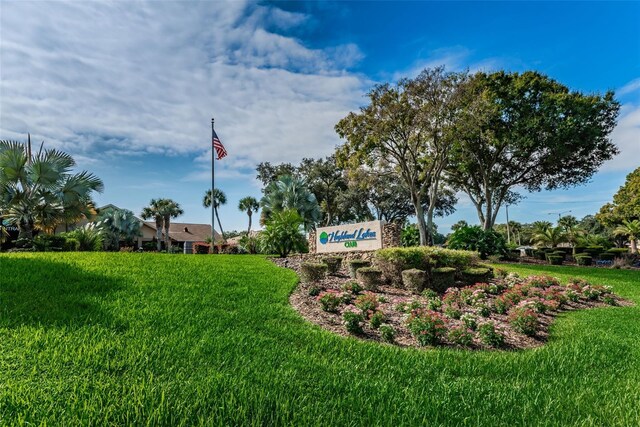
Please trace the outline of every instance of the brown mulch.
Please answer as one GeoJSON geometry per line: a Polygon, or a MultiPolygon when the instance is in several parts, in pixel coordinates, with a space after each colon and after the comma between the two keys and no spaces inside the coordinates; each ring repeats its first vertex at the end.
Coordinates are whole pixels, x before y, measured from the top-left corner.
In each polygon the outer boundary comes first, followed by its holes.
{"type": "MultiPolygon", "coordinates": [[[[347,332],[342,322],[342,314],[347,305],[342,304],[336,313],[323,311],[317,297],[308,295],[310,288],[315,286],[324,289],[341,291],[344,284],[351,280],[346,269],[342,268],[337,275],[328,277],[312,285],[300,283],[290,297],[291,306],[307,320],[329,331],[344,336],[354,336],[347,332]]],[[[568,302],[562,308],[539,315],[540,328],[535,336],[528,336],[514,331],[507,321],[507,315],[502,315],[492,312],[488,318],[484,318],[474,313],[471,307],[463,307],[460,311],[474,314],[479,325],[488,320],[493,322],[497,331],[504,335],[504,345],[501,349],[513,350],[535,348],[544,345],[548,338],[548,330],[556,316],[567,311],[610,306],[600,301],[587,301],[581,300],[577,302],[568,302]]],[[[384,301],[379,304],[379,308],[386,316],[385,323],[391,325],[396,331],[394,344],[403,347],[420,347],[405,325],[406,314],[395,308],[398,304],[411,302],[417,300],[424,306],[428,300],[420,295],[414,294],[407,290],[383,285],[373,293],[384,301]]],[[[300,275],[300,265],[306,259],[297,255],[285,259],[273,258],[273,262],[279,266],[291,269],[300,275]]],[[[371,328],[366,321],[363,327],[363,334],[356,336],[361,339],[382,342],[379,331],[371,328]]],[[[474,340],[471,349],[491,349],[474,336],[474,340]]],[[[463,321],[445,317],[448,328],[455,326],[463,326],[463,321]]],[[[630,302],[612,294],[618,306],[634,305],[630,302]]],[[[446,341],[446,337],[440,346],[455,348],[460,347],[446,341]]],[[[489,303],[494,296],[490,296],[489,303]]]]}

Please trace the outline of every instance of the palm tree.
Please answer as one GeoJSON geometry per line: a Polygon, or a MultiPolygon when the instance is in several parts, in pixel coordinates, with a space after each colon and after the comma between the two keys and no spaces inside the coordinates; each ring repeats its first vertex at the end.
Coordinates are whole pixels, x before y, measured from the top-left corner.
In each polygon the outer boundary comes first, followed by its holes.
{"type": "Polygon", "coordinates": [[[556,247],[560,243],[564,242],[568,239],[560,226],[556,227],[549,228],[542,232],[536,233],[533,237],[535,244],[541,246],[545,246],[556,247]]]}
{"type": "Polygon", "coordinates": [[[247,235],[249,235],[251,231],[252,218],[252,214],[258,211],[259,207],[258,201],[253,197],[249,196],[245,197],[239,201],[238,208],[239,210],[247,213],[249,220],[248,231],[247,235]]]}
{"type": "Polygon", "coordinates": [[[640,239],[640,220],[632,220],[634,221],[623,220],[623,225],[618,226],[614,231],[614,235],[619,236],[625,236],[629,239],[631,247],[631,253],[635,254],[638,252],[637,243],[638,239],[640,239]]]}
{"type": "Polygon", "coordinates": [[[223,191],[218,189],[214,189],[213,198],[211,190],[207,190],[203,199],[203,206],[206,208],[212,207],[212,201],[213,203],[214,214],[217,219],[223,241],[227,242],[221,224],[218,212],[218,208],[223,205],[227,204],[227,199],[226,195],[223,191]]]}
{"type": "Polygon", "coordinates": [[[101,210],[97,218],[97,225],[104,230],[104,242],[107,249],[119,250],[119,240],[123,240],[129,244],[140,235],[141,224],[132,211],[125,209],[121,209],[109,207],[101,210]]]}
{"type": "Polygon", "coordinates": [[[321,219],[321,212],[316,198],[314,194],[310,192],[304,180],[286,175],[268,185],[265,191],[265,195],[261,200],[260,204],[262,209],[261,222],[264,225],[270,218],[275,213],[290,209],[296,210],[302,219],[305,231],[311,230],[321,219]]]}
{"type": "Polygon", "coordinates": [[[544,233],[544,232],[552,227],[552,223],[548,221],[536,221],[532,223],[532,225],[534,234],[544,233]]]}
{"type": "Polygon", "coordinates": [[[569,215],[567,215],[560,218],[559,218],[558,222],[558,226],[562,227],[566,233],[567,232],[572,228],[578,225],[578,221],[575,216],[569,215]]]}
{"type": "Polygon", "coordinates": [[[183,214],[184,212],[178,203],[170,199],[163,199],[162,212],[165,234],[165,247],[167,248],[167,252],[171,247],[171,241],[169,233],[171,218],[175,218],[183,214]]]}
{"type": "Polygon", "coordinates": [[[17,225],[20,231],[19,238],[29,246],[35,229],[51,232],[73,212],[80,215],[91,210],[91,193],[102,192],[104,187],[103,182],[96,176],[85,171],[74,174],[70,172],[76,164],[73,158],[68,154],[54,149],[44,149],[42,145],[36,154],[32,154],[30,136],[26,145],[15,141],[0,141],[0,214],[17,225]]]}
{"type": "Polygon", "coordinates": [[[161,251],[162,234],[162,230],[164,221],[164,214],[163,207],[165,199],[152,199],[147,207],[144,207],[141,213],[141,217],[146,220],[153,218],[156,224],[156,228],[157,250],[161,251]]]}

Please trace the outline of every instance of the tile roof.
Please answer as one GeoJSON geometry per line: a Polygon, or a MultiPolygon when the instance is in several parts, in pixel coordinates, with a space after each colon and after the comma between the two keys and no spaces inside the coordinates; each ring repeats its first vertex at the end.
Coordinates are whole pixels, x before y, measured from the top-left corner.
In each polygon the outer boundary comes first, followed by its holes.
{"type": "MultiPolygon", "coordinates": [[[[171,222],[169,230],[169,235],[171,239],[179,242],[192,241],[190,242],[200,241],[204,241],[211,236],[211,225],[207,224],[181,223],[175,223],[171,222]]],[[[156,222],[148,221],[143,223],[156,231],[156,222]]],[[[221,239],[221,235],[215,230],[215,236],[216,240],[221,239]]]]}

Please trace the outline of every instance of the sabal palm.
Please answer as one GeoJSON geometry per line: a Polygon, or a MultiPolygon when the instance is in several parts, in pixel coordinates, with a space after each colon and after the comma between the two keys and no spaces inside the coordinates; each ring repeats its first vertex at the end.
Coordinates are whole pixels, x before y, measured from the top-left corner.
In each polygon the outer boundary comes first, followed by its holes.
{"type": "Polygon", "coordinates": [[[238,208],[241,211],[247,213],[249,220],[248,227],[248,231],[247,235],[249,235],[251,231],[252,218],[252,214],[258,211],[259,207],[258,201],[253,197],[249,196],[245,197],[239,201],[238,208]]]}
{"type": "Polygon", "coordinates": [[[221,224],[218,211],[219,207],[227,203],[227,199],[226,195],[222,190],[218,189],[214,189],[213,196],[211,190],[207,190],[203,199],[203,205],[206,209],[213,205],[214,215],[217,219],[223,241],[227,241],[226,240],[221,224]]]}
{"type": "Polygon", "coordinates": [[[164,220],[164,214],[163,209],[164,199],[152,199],[147,207],[144,207],[141,213],[141,217],[146,220],[153,219],[156,225],[156,230],[157,250],[160,251],[161,249],[162,236],[162,232],[164,220]]]}
{"type": "Polygon", "coordinates": [[[0,214],[17,225],[20,231],[20,237],[28,240],[32,239],[34,228],[52,232],[57,225],[64,222],[66,217],[73,213],[78,216],[89,210],[92,205],[90,196],[94,192],[103,192],[104,184],[97,176],[85,171],[74,174],[70,171],[77,164],[69,154],[53,149],[41,149],[35,154],[31,153],[30,144],[26,145],[15,141],[0,141],[0,214]]]}
{"type": "Polygon", "coordinates": [[[171,240],[169,235],[170,225],[171,219],[179,216],[183,214],[184,212],[178,203],[170,199],[163,199],[162,210],[161,210],[163,219],[165,234],[165,246],[167,249],[171,249],[171,240]]]}
{"type": "Polygon", "coordinates": [[[541,246],[549,246],[554,247],[558,245],[559,243],[566,242],[567,238],[561,227],[553,227],[539,233],[536,233],[533,237],[535,244],[541,246]]]}
{"type": "Polygon", "coordinates": [[[619,236],[624,236],[628,238],[630,242],[631,248],[631,253],[638,253],[637,242],[640,237],[640,220],[632,220],[634,221],[623,220],[623,225],[618,226],[614,231],[614,235],[619,236]]]}
{"type": "Polygon", "coordinates": [[[265,190],[265,195],[261,200],[260,205],[262,209],[261,221],[264,225],[274,213],[281,212],[288,209],[292,209],[296,210],[302,219],[305,232],[311,229],[321,220],[321,212],[316,198],[314,194],[310,192],[304,180],[287,176],[282,176],[278,180],[271,183],[265,190]]]}
{"type": "Polygon", "coordinates": [[[534,234],[539,234],[544,232],[552,227],[552,223],[547,221],[536,221],[532,223],[532,225],[534,234]]]}

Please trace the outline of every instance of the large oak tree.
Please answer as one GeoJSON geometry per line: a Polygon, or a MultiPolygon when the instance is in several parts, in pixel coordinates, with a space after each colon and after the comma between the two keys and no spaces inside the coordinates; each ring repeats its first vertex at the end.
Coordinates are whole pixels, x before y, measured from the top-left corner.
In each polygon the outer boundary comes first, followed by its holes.
{"type": "Polygon", "coordinates": [[[467,74],[448,73],[441,68],[427,69],[414,79],[403,79],[395,85],[383,84],[375,86],[368,94],[369,104],[356,113],[352,112],[336,125],[336,132],[347,141],[336,151],[339,165],[352,169],[363,165],[373,166],[382,160],[387,161],[407,187],[417,220],[421,245],[431,243],[432,222],[441,183],[442,172],[448,163],[449,155],[453,140],[451,130],[456,112],[457,88],[467,74]],[[426,199],[429,203],[425,211],[424,204],[426,199]]]}
{"type": "Polygon", "coordinates": [[[615,125],[620,106],[611,91],[601,95],[576,92],[548,77],[536,72],[515,73],[499,72],[488,74],[479,71],[465,86],[463,108],[456,121],[456,142],[447,171],[448,180],[456,188],[466,193],[476,207],[478,216],[485,229],[493,228],[499,208],[504,204],[515,203],[521,196],[519,190],[536,191],[570,187],[587,182],[603,163],[619,152],[608,137],[615,125]]]}

